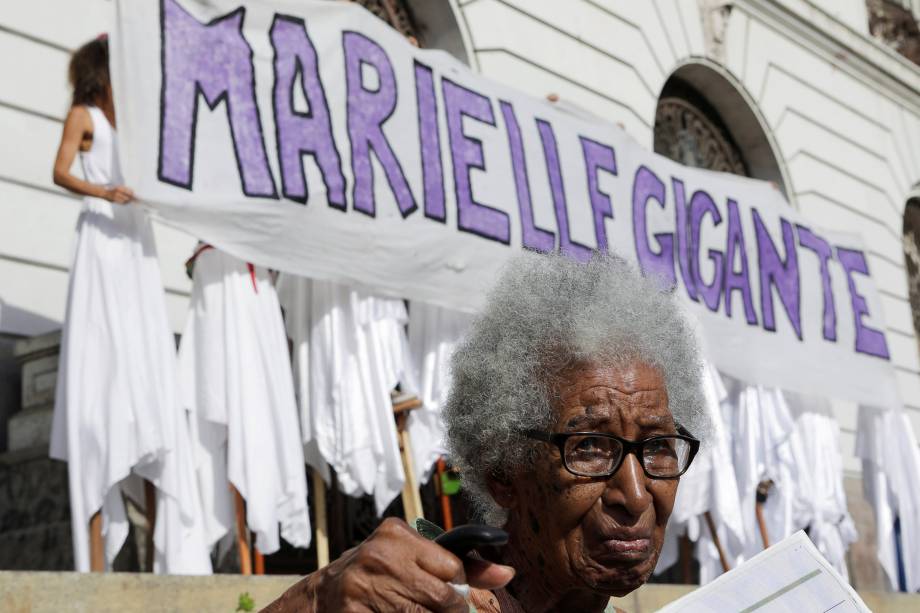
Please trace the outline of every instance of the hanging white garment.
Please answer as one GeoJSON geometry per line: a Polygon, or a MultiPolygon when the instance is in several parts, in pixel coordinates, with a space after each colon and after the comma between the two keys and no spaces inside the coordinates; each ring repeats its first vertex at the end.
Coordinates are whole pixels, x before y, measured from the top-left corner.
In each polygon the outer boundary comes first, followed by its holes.
{"type": "Polygon", "coordinates": [[[892,589],[898,589],[898,569],[894,527],[895,518],[899,517],[901,526],[901,552],[907,591],[912,593],[920,590],[920,490],[917,485],[920,481],[920,454],[910,422],[902,409],[878,409],[870,407],[860,407],[858,418],[856,454],[863,461],[863,486],[865,495],[875,511],[878,558],[887,576],[892,589]]]}
{"type": "MultiPolygon", "coordinates": [[[[165,299],[151,226],[146,214],[138,205],[117,205],[98,198],[85,198],[78,225],[62,338],[50,451],[51,457],[68,461],[75,566],[78,571],[89,571],[89,520],[101,508],[106,559],[109,566],[127,537],[128,525],[120,484],[127,484],[132,473],[153,482],[157,490],[157,521],[154,535],[155,573],[211,573],[210,560],[201,530],[199,497],[195,486],[187,421],[177,390],[175,347],[166,312],[165,299]]],[[[85,176],[92,183],[111,186],[121,184],[114,131],[99,108],[88,107],[94,130],[91,150],[79,154],[85,176]]]]}
{"type": "Polygon", "coordinates": [[[408,427],[412,448],[413,466],[420,483],[427,482],[431,474],[434,464],[446,451],[444,440],[444,426],[441,413],[450,389],[449,362],[455,348],[469,328],[471,315],[419,302],[410,302],[408,338],[415,378],[419,386],[419,395],[425,406],[410,413],[408,427]]]}
{"type": "Polygon", "coordinates": [[[205,246],[196,251],[190,309],[180,348],[180,363],[185,404],[195,417],[198,449],[198,477],[204,497],[208,536],[212,544],[233,528],[234,510],[228,487],[232,483],[246,501],[246,519],[249,529],[256,534],[256,544],[261,553],[270,554],[280,549],[279,535],[296,547],[308,547],[311,539],[305,472],[289,354],[279,301],[267,268],[253,266],[219,250],[205,246]]]}
{"type": "Polygon", "coordinates": [[[844,577],[848,577],[846,558],[847,549],[858,537],[854,523],[848,511],[843,480],[843,463],[840,451],[839,427],[832,415],[830,405],[826,400],[788,394],[789,404],[796,416],[795,426],[789,440],[794,469],[793,476],[795,484],[792,506],[793,514],[793,528],[807,530],[810,538],[820,552],[844,577]]]}
{"type": "Polygon", "coordinates": [[[787,441],[795,425],[790,410],[781,391],[760,386],[748,386],[735,382],[735,391],[723,408],[732,436],[732,454],[738,489],[745,535],[744,558],[749,558],[763,550],[763,545],[755,511],[757,484],[764,480],[772,480],[773,484],[763,509],[768,534],[771,543],[777,542],[793,532],[792,505],[795,485],[792,475],[794,464],[787,441]]]}
{"type": "Polygon", "coordinates": [[[709,512],[728,560],[732,568],[741,562],[744,545],[744,531],[736,480],[732,462],[730,440],[722,418],[722,404],[729,397],[720,376],[712,364],[707,364],[703,379],[703,388],[710,428],[710,439],[704,444],[685,475],[681,477],[677,495],[666,535],[667,543],[660,557],[656,572],[660,573],[677,561],[678,551],[677,540],[685,533],[696,545],[696,556],[700,564],[700,583],[705,584],[722,574],[721,560],[705,518],[705,513],[709,512]]]}
{"type": "Polygon", "coordinates": [[[280,287],[288,329],[294,344],[295,368],[301,411],[302,434],[307,462],[328,479],[327,463],[335,469],[340,489],[350,496],[373,494],[378,515],[382,514],[391,501],[401,492],[405,478],[400,455],[390,393],[398,384],[405,393],[418,389],[413,380],[405,331],[407,316],[402,300],[382,298],[337,284],[284,275],[280,287]]]}

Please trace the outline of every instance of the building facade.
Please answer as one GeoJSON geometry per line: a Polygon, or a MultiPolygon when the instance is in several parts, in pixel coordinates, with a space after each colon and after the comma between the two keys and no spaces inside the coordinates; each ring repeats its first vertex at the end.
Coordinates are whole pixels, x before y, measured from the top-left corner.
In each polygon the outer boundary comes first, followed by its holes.
{"type": "MultiPolygon", "coordinates": [[[[920,38],[915,38],[918,0],[542,0],[361,0],[362,4],[427,47],[443,48],[486,76],[531,94],[574,105],[620,126],[641,144],[682,162],[772,181],[815,226],[862,235],[883,302],[887,336],[901,395],[916,432],[920,432],[920,357],[918,353],[917,276],[920,265],[920,70],[920,38]]],[[[112,27],[115,7],[110,0],[35,0],[3,3],[0,14],[0,123],[5,142],[0,154],[0,334],[7,340],[45,333],[60,327],[79,200],[52,185],[51,168],[69,98],[65,69],[72,49],[112,27]]],[[[183,265],[196,240],[173,229],[157,226],[157,241],[173,329],[178,332],[184,320],[189,288],[183,265]]],[[[868,562],[872,557],[872,530],[859,485],[860,464],[853,452],[857,406],[837,401],[834,411],[841,427],[850,501],[862,535],[851,554],[868,562]]],[[[859,589],[883,586],[877,572],[867,568],[854,574],[859,589]]]]}

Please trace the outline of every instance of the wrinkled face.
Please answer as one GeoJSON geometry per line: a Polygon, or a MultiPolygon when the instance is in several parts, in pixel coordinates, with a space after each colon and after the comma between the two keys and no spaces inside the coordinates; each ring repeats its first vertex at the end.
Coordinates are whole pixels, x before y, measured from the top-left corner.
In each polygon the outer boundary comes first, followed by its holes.
{"type": "MultiPolygon", "coordinates": [[[[541,575],[540,580],[558,594],[583,588],[609,595],[624,595],[645,583],[655,567],[663,542],[665,527],[672,510],[678,481],[647,478],[635,454],[628,454],[617,472],[609,478],[592,478],[573,475],[565,469],[558,448],[550,444],[538,443],[542,446],[539,458],[533,467],[521,474],[509,484],[505,499],[498,502],[510,508],[509,529],[512,533],[515,545],[527,559],[536,561],[533,570],[541,575]]],[[[603,432],[636,441],[657,435],[676,433],[663,378],[657,369],[639,361],[624,367],[585,365],[563,374],[558,386],[560,394],[553,432],[603,432]]]]}

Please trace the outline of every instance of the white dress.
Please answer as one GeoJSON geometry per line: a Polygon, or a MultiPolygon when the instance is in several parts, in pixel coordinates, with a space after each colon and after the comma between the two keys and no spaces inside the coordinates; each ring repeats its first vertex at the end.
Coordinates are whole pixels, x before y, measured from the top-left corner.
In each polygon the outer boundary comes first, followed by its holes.
{"type": "Polygon", "coordinates": [[[794,461],[793,529],[807,529],[810,539],[829,563],[846,578],[848,574],[846,559],[847,548],[857,539],[856,527],[848,511],[844,486],[843,460],[840,452],[839,427],[832,415],[830,404],[826,399],[787,393],[787,399],[791,408],[797,413],[795,425],[789,443],[794,461]]]}
{"type": "Polygon", "coordinates": [[[231,482],[246,501],[246,525],[256,534],[256,544],[261,553],[270,554],[280,549],[279,535],[296,547],[309,547],[311,534],[307,505],[307,485],[289,353],[279,301],[267,268],[254,266],[217,249],[206,247],[197,250],[190,309],[180,348],[180,363],[184,404],[194,415],[198,477],[203,499],[208,542],[213,543],[234,528],[234,509],[228,486],[231,482]]]}
{"type": "Polygon", "coordinates": [[[415,377],[419,387],[419,395],[425,406],[410,413],[408,427],[412,448],[413,466],[420,483],[427,482],[437,459],[446,453],[445,432],[441,411],[446,402],[450,388],[449,363],[454,350],[469,328],[472,315],[420,302],[411,302],[409,310],[408,339],[415,377]]]}
{"type": "MultiPolygon", "coordinates": [[[[75,565],[78,571],[89,571],[89,520],[101,508],[107,564],[111,563],[127,536],[128,524],[120,484],[127,485],[132,474],[149,480],[157,487],[157,520],[154,538],[156,571],[174,573],[211,573],[210,559],[200,534],[200,507],[193,476],[186,416],[179,403],[174,339],[167,318],[164,293],[151,226],[143,209],[136,204],[116,205],[102,199],[86,197],[79,220],[62,337],[50,455],[68,462],[75,565]]],[[[88,107],[94,127],[92,148],[79,154],[85,176],[92,183],[111,186],[121,184],[114,131],[100,109],[88,107]]]]}
{"type": "Polygon", "coordinates": [[[398,383],[403,391],[414,393],[417,388],[413,380],[405,329],[407,314],[402,300],[379,297],[335,283],[282,275],[279,288],[289,333],[294,345],[294,366],[301,412],[301,422],[306,462],[329,480],[328,466],[334,467],[341,492],[353,496],[373,494],[377,513],[381,514],[402,489],[405,479],[399,449],[390,392],[398,383]]]}
{"type": "Polygon", "coordinates": [[[898,589],[898,560],[894,526],[896,517],[900,519],[901,562],[908,594],[920,591],[920,488],[916,487],[920,479],[920,452],[909,420],[903,409],[882,409],[861,405],[858,416],[856,455],[862,459],[864,495],[875,511],[877,555],[892,588],[898,589]]]}
{"type": "Polygon", "coordinates": [[[757,484],[763,480],[773,480],[763,512],[770,542],[775,543],[793,533],[792,504],[796,486],[793,479],[794,461],[788,441],[794,426],[793,417],[782,392],[774,388],[736,383],[736,393],[730,395],[730,401],[722,407],[728,413],[726,421],[732,436],[732,455],[737,482],[745,533],[745,560],[763,550],[762,539],[755,513],[757,484]]]}
{"type": "Polygon", "coordinates": [[[745,537],[737,483],[731,456],[731,437],[723,421],[722,408],[728,397],[720,375],[711,364],[707,364],[703,379],[703,387],[707,416],[711,426],[711,438],[703,445],[687,472],[681,477],[676,498],[656,572],[660,573],[678,560],[678,538],[685,533],[696,545],[695,553],[700,565],[700,583],[705,584],[718,577],[723,572],[717,547],[705,520],[705,513],[709,512],[731,568],[737,566],[743,559],[745,537]]]}

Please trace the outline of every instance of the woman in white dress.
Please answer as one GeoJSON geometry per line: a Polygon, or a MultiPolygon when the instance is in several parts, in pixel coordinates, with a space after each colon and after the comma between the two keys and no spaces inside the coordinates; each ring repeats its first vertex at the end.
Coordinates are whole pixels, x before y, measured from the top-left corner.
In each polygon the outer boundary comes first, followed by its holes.
{"type": "Polygon", "coordinates": [[[78,571],[108,568],[127,537],[128,523],[121,490],[137,492],[141,477],[156,487],[157,518],[154,534],[154,569],[163,572],[208,573],[212,568],[199,531],[200,515],[186,421],[178,397],[175,345],[166,314],[165,297],[150,223],[143,209],[131,203],[134,194],[123,182],[118,163],[114,109],[108,70],[108,43],[102,36],[75,51],[68,73],[74,92],[54,167],[54,183],[85,197],[79,219],[62,337],[50,455],[68,462],[75,566],[78,571]],[[84,179],[71,174],[71,167],[78,154],[84,179]],[[90,552],[91,523],[94,537],[90,552]]]}

